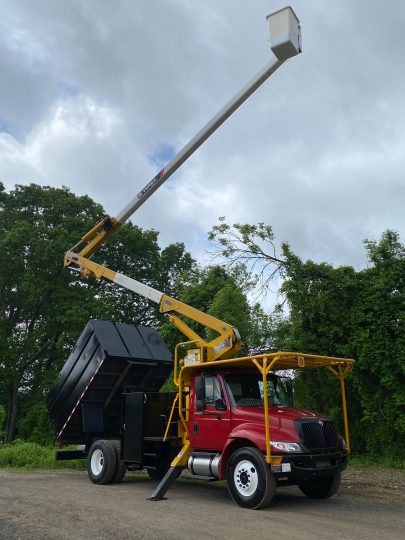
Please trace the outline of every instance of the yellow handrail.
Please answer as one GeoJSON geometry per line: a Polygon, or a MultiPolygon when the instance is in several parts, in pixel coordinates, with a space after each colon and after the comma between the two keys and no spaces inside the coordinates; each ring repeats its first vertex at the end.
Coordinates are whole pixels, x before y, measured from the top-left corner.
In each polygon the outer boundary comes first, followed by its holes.
{"type": "Polygon", "coordinates": [[[202,363],[203,347],[203,345],[197,345],[203,341],[199,339],[194,339],[196,340],[192,340],[184,342],[179,343],[175,346],[174,365],[173,378],[174,384],[178,387],[179,387],[179,383],[178,364],[179,364],[178,357],[178,349],[183,346],[194,344],[196,344],[198,347],[200,351],[200,358],[202,363]]]}
{"type": "Polygon", "coordinates": [[[179,394],[177,394],[173,402],[172,406],[171,411],[167,425],[163,439],[163,442],[165,442],[167,438],[173,415],[179,396],[179,394]]]}

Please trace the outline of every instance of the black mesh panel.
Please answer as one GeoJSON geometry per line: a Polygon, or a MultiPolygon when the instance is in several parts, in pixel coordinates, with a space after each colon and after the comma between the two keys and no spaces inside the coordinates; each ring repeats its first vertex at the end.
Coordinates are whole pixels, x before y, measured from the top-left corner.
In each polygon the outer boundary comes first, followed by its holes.
{"type": "Polygon", "coordinates": [[[315,420],[317,421],[303,422],[301,423],[302,439],[305,446],[309,449],[313,449],[336,448],[338,444],[338,436],[336,427],[333,421],[323,421],[315,420]]]}

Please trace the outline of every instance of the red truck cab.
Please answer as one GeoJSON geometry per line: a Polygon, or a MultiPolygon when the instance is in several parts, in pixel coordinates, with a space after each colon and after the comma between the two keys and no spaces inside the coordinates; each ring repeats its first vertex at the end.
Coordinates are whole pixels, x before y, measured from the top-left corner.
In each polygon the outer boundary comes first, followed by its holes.
{"type": "Polygon", "coordinates": [[[346,467],[347,459],[344,441],[338,434],[334,421],[323,415],[292,407],[291,380],[271,373],[267,378],[268,402],[272,463],[270,468],[263,458],[266,449],[266,435],[264,417],[263,383],[261,375],[257,370],[228,371],[224,370],[214,371],[198,373],[191,377],[188,426],[190,443],[193,451],[188,463],[188,468],[193,474],[227,480],[231,496],[240,506],[260,507],[269,502],[276,486],[297,484],[307,496],[325,498],[334,494],[339,487],[341,471],[346,467]],[[260,469],[270,469],[272,479],[270,493],[254,496],[260,485],[260,469]]]}

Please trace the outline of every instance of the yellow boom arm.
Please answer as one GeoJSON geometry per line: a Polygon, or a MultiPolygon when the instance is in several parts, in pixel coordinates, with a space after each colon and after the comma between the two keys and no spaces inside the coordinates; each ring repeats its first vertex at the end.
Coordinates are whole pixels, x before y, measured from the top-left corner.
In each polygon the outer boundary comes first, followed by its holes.
{"type": "Polygon", "coordinates": [[[176,326],[193,342],[201,348],[203,357],[200,361],[210,361],[232,356],[240,347],[240,338],[236,329],[221,321],[119,273],[108,269],[90,260],[91,255],[177,170],[222,124],[253,93],[288,59],[301,52],[301,35],[299,21],[291,7],[287,7],[268,16],[271,38],[271,46],[274,56],[238,93],[234,95],[168,163],[115,217],[106,217],[81,238],[83,239],[65,254],[65,266],[77,265],[86,277],[92,276],[106,279],[135,292],[159,304],[161,313],[169,313],[171,322],[176,326]],[[182,320],[174,314],[180,314],[218,332],[218,337],[209,342],[201,338],[182,320]]]}
{"type": "Polygon", "coordinates": [[[171,322],[184,334],[202,350],[201,362],[208,362],[230,357],[240,349],[240,337],[237,329],[222,321],[175,299],[164,293],[120,273],[107,268],[78,254],[68,251],[65,256],[65,264],[75,264],[86,278],[92,276],[98,279],[103,279],[114,283],[121,287],[136,293],[158,304],[161,313],[168,314],[171,322]],[[179,315],[197,322],[204,326],[212,329],[219,335],[215,338],[208,342],[191,329],[185,321],[176,316],[179,315]]]}

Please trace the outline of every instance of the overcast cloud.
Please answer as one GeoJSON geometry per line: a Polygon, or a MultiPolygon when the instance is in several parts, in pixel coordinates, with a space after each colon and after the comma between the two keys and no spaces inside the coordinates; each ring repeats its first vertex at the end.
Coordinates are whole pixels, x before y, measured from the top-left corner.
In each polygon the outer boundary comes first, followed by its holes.
{"type": "MultiPolygon", "coordinates": [[[[195,257],[205,258],[206,232],[224,215],[231,222],[265,222],[272,225],[279,241],[287,240],[301,257],[362,268],[366,263],[362,240],[377,238],[388,227],[403,233],[405,225],[405,47],[404,43],[405,3],[399,0],[296,0],[292,5],[302,23],[303,53],[285,63],[132,218],[136,224],[161,231],[162,244],[182,240],[195,257]]],[[[270,59],[266,14],[283,6],[284,2],[259,0],[205,0],[199,3],[188,0],[88,0],[67,2],[60,0],[0,0],[0,178],[10,190],[17,182],[69,187],[76,194],[89,194],[115,216],[195,132],[270,59]]]]}

